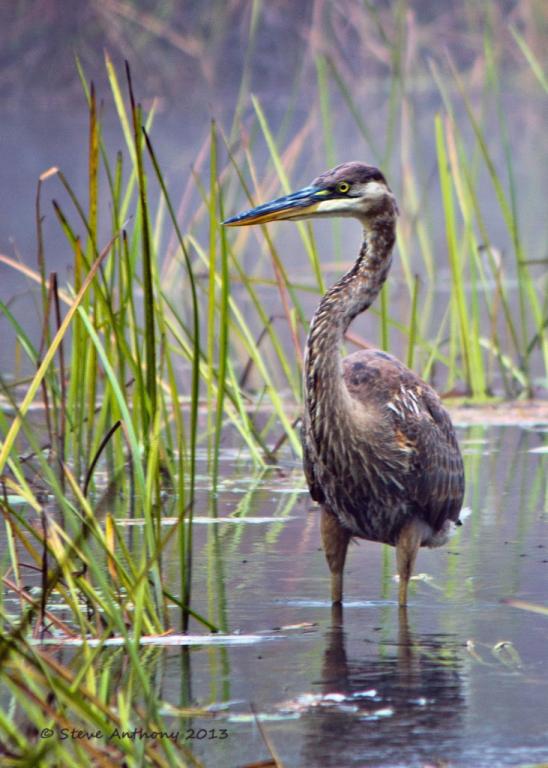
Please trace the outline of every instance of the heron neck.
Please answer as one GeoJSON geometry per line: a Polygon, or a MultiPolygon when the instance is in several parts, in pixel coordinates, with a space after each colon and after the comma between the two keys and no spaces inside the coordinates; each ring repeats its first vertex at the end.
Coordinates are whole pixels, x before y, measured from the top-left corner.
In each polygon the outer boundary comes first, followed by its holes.
{"type": "Polygon", "coordinates": [[[339,350],[346,331],[353,319],[368,308],[377,296],[386,279],[391,264],[395,235],[395,214],[391,212],[385,216],[376,218],[373,225],[364,225],[364,239],[358,258],[352,267],[324,296],[312,320],[306,348],[305,375],[305,387],[306,411],[310,412],[308,417],[313,418],[316,404],[325,399],[328,409],[321,408],[322,418],[327,418],[327,410],[337,418],[337,405],[344,394],[345,387],[343,382],[339,350]]]}

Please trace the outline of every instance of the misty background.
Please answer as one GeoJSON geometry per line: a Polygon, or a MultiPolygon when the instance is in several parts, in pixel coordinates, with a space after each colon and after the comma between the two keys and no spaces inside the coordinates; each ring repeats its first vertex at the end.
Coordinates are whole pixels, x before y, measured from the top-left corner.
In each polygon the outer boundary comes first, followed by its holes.
{"type": "MultiPolygon", "coordinates": [[[[405,212],[407,203],[401,187],[402,169],[410,159],[420,175],[418,216],[427,221],[441,266],[437,288],[443,291],[448,267],[434,143],[434,117],[444,107],[436,73],[454,97],[455,121],[469,140],[472,166],[476,157],[477,179],[490,238],[508,264],[508,278],[512,278],[511,244],[487,173],[481,168],[471,129],[450,69],[452,64],[464,82],[489,141],[489,150],[499,172],[504,175],[505,153],[511,152],[522,237],[539,279],[544,279],[546,252],[546,182],[545,99],[510,30],[515,27],[542,62],[548,14],[545,3],[535,0],[489,3],[461,2],[374,2],[311,0],[173,2],[169,0],[98,0],[73,4],[56,0],[25,0],[0,4],[0,252],[36,267],[35,195],[38,176],[52,166],[59,166],[82,200],[86,201],[88,112],[75,62],[77,56],[88,80],[93,80],[101,107],[103,137],[110,152],[125,148],[103,62],[107,51],[123,81],[123,60],[130,62],[136,94],[145,109],[156,105],[152,139],[175,201],[187,191],[181,226],[191,225],[200,199],[197,189],[187,190],[193,173],[207,179],[207,157],[203,157],[212,119],[216,120],[235,152],[246,150],[253,156],[259,184],[273,179],[272,165],[251,104],[251,95],[256,96],[286,153],[287,170],[294,186],[302,186],[331,164],[356,159],[381,165],[405,212]],[[369,141],[358,130],[340,80],[349,90],[369,141]],[[329,104],[320,103],[318,84],[322,75],[328,79],[329,104]],[[486,56],[486,38],[497,43],[490,53],[497,69],[493,75],[486,56]],[[291,154],[291,142],[300,136],[306,149],[291,154]],[[390,123],[390,103],[397,102],[400,120],[390,123]]],[[[67,198],[56,179],[45,183],[42,202],[47,268],[58,271],[61,284],[70,279],[72,253],[53,214],[50,200],[67,198]]],[[[0,263],[0,299],[7,302],[17,318],[28,321],[38,287],[0,263]]],[[[317,229],[326,268],[354,257],[361,233],[321,223],[317,229]]],[[[275,232],[292,264],[303,247],[287,225],[275,232]]],[[[247,205],[247,200],[233,188],[226,201],[231,213],[247,205]]],[[[0,347],[1,369],[12,366],[13,350],[5,338],[0,347]]],[[[410,245],[414,271],[423,276],[423,264],[410,245]]],[[[396,291],[402,272],[397,260],[391,278],[396,291]]],[[[203,220],[195,225],[199,234],[207,225],[203,220]]],[[[305,258],[299,267],[306,276],[305,258]]]]}

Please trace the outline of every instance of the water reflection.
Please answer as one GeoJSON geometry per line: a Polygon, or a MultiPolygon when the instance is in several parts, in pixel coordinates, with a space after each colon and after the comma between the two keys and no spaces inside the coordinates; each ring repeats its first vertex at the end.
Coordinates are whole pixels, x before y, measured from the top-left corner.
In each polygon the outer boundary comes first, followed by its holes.
{"type": "Polygon", "coordinates": [[[457,750],[465,709],[464,681],[459,644],[456,637],[448,635],[417,635],[410,630],[406,610],[400,612],[397,636],[394,640],[373,645],[363,644],[363,654],[348,654],[347,649],[349,638],[345,629],[342,608],[334,607],[332,614],[332,623],[326,635],[321,684],[324,705],[312,709],[307,717],[303,764],[339,767],[343,765],[412,765],[418,760],[436,763],[457,750]]]}

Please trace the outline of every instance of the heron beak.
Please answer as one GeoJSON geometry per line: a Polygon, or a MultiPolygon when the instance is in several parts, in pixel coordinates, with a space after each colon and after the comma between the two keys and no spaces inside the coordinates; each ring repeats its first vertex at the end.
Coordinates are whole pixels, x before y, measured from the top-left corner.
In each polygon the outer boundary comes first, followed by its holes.
{"type": "Polygon", "coordinates": [[[318,204],[324,197],[325,191],[318,187],[309,186],[288,195],[278,198],[232,217],[222,222],[224,226],[245,226],[265,223],[278,220],[300,219],[312,214],[317,210],[318,204]]]}

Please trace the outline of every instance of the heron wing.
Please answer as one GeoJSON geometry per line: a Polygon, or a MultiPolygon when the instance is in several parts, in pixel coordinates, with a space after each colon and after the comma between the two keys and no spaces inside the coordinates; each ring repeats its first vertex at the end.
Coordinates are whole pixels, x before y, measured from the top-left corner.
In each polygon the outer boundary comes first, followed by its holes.
{"type": "Polygon", "coordinates": [[[457,521],[464,494],[464,474],[461,454],[451,420],[436,392],[396,358],[380,350],[364,350],[348,356],[344,361],[345,382],[351,395],[362,403],[364,407],[382,415],[380,432],[368,436],[368,440],[373,439],[376,449],[375,460],[382,464],[384,458],[388,466],[399,466],[398,480],[406,497],[435,532],[448,520],[457,521]]]}
{"type": "Polygon", "coordinates": [[[434,530],[439,530],[447,519],[457,522],[464,495],[464,472],[462,459],[455,433],[449,416],[442,404],[438,395],[427,385],[421,383],[418,399],[420,416],[415,429],[411,426],[415,439],[416,450],[412,463],[412,476],[411,493],[417,506],[423,511],[428,522],[434,530]]]}

